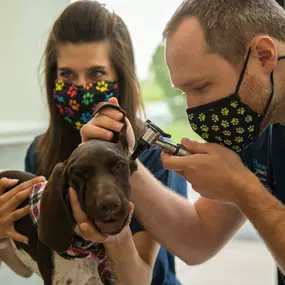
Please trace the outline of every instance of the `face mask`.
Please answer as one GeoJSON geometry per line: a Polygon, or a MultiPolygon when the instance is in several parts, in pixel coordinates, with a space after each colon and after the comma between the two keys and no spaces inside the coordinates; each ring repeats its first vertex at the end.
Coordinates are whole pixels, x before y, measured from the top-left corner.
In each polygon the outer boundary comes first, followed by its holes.
{"type": "MultiPolygon", "coordinates": [[[[271,74],[270,78],[272,86],[272,91],[263,115],[258,113],[252,109],[242,101],[238,93],[243,79],[250,55],[250,50],[249,50],[237,85],[235,93],[219,100],[207,104],[192,108],[187,109],[188,119],[193,130],[207,142],[217,143],[226,147],[238,153],[253,141],[257,140],[260,133],[260,125],[271,103],[274,91],[273,71],[271,74]]],[[[285,57],[279,57],[278,60],[285,58],[285,57]]]]}
{"type": "Polygon", "coordinates": [[[61,80],[56,80],[55,85],[54,94],[54,98],[56,103],[56,107],[63,118],[73,127],[78,130],[85,124],[93,117],[93,112],[96,107],[98,103],[102,102],[107,101],[112,97],[118,98],[118,83],[115,81],[99,81],[85,84],[81,86],[65,82],[61,80]]]}

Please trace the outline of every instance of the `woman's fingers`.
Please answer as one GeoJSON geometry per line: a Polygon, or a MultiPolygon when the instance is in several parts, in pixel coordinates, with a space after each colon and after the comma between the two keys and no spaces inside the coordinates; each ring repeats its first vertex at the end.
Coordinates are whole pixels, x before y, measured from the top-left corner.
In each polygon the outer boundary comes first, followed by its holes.
{"type": "Polygon", "coordinates": [[[12,187],[16,185],[18,181],[17,179],[9,179],[4,177],[0,179],[0,195],[4,194],[5,190],[12,187]]]}
{"type": "MultiPolygon", "coordinates": [[[[111,118],[105,115],[99,115],[94,118],[94,126],[95,124],[98,128],[99,127],[117,132],[120,132],[124,125],[125,124],[121,122],[116,120],[116,119],[111,118]]],[[[90,124],[93,124],[91,119],[90,124]]]]}
{"type": "Polygon", "coordinates": [[[27,190],[25,189],[30,189],[33,185],[38,183],[46,181],[45,180],[45,178],[41,176],[42,177],[37,177],[23,183],[22,183],[6,193],[0,196],[0,204],[3,203],[4,203],[10,200],[17,194],[22,191],[27,190]]]}
{"type": "Polygon", "coordinates": [[[7,214],[12,211],[13,211],[19,206],[27,199],[28,199],[31,191],[31,188],[27,188],[29,189],[23,190],[20,192],[19,192],[12,197],[11,196],[10,200],[6,200],[4,204],[3,203],[3,207],[1,210],[2,213],[4,213],[6,212],[7,214]]]}
{"type": "Polygon", "coordinates": [[[84,143],[92,139],[99,139],[107,141],[110,141],[113,137],[113,132],[100,127],[98,127],[90,123],[83,125],[80,131],[81,135],[82,142],[84,143]]]}
{"type": "Polygon", "coordinates": [[[14,230],[9,232],[8,231],[8,235],[12,240],[20,242],[27,244],[28,244],[28,240],[29,241],[27,237],[19,233],[14,230]]]}
{"type": "Polygon", "coordinates": [[[29,214],[30,210],[29,205],[28,205],[24,207],[14,211],[8,216],[8,221],[9,223],[13,223],[18,220],[24,217],[29,214]]]}

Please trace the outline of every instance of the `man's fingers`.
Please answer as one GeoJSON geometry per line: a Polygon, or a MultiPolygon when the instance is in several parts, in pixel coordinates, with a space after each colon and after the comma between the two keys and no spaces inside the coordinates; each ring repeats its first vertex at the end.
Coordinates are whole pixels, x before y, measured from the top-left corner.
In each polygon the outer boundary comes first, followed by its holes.
{"type": "Polygon", "coordinates": [[[9,215],[8,218],[9,223],[13,223],[18,220],[24,217],[29,214],[30,208],[29,210],[29,205],[26,206],[20,209],[16,210],[9,215]]]}
{"type": "Polygon", "coordinates": [[[19,179],[9,179],[4,177],[0,179],[0,195],[2,195],[5,191],[7,189],[11,188],[17,184],[18,180],[19,179]]]}
{"type": "Polygon", "coordinates": [[[72,209],[74,216],[74,217],[78,225],[79,225],[84,222],[88,221],[88,219],[86,215],[82,210],[80,206],[80,204],[76,193],[74,189],[72,188],[69,189],[69,193],[71,204],[72,209]]]}
{"type": "Polygon", "coordinates": [[[191,153],[196,154],[205,154],[209,152],[209,146],[210,144],[189,139],[190,138],[183,138],[181,141],[182,145],[191,153]]]}
{"type": "Polygon", "coordinates": [[[185,157],[172,156],[166,153],[162,153],[161,156],[162,163],[164,167],[165,168],[169,170],[173,170],[178,172],[181,171],[183,172],[186,166],[185,163],[185,157]]]}
{"type": "Polygon", "coordinates": [[[14,230],[15,231],[8,232],[8,235],[12,240],[20,242],[27,244],[28,244],[28,238],[25,236],[19,233],[14,230]]]}
{"type": "Polygon", "coordinates": [[[87,240],[89,240],[98,243],[102,243],[106,238],[105,236],[101,234],[91,225],[87,223],[82,223],[80,226],[80,230],[83,237],[87,240]]]}
{"type": "Polygon", "coordinates": [[[92,122],[89,123],[82,126],[81,130],[80,131],[83,144],[91,139],[99,139],[107,141],[110,141],[113,137],[113,132],[100,127],[98,127],[92,124],[92,122]]]}

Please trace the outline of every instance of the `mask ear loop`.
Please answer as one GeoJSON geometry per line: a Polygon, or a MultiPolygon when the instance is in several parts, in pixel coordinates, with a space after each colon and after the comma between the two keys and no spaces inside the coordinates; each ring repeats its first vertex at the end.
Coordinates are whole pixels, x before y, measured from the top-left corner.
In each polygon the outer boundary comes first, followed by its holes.
{"type": "Polygon", "coordinates": [[[248,63],[250,54],[251,52],[251,48],[249,48],[246,58],[246,59],[243,66],[239,79],[239,81],[238,81],[235,93],[238,93],[239,90],[244,76],[248,63]]]}

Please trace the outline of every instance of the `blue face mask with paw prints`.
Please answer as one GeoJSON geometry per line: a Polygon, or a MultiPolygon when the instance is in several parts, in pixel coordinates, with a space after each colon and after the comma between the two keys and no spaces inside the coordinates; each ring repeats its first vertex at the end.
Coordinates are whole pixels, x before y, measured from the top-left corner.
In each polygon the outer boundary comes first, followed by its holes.
{"type": "MultiPolygon", "coordinates": [[[[243,79],[250,55],[250,49],[249,49],[236,89],[235,93],[219,100],[207,104],[192,108],[187,109],[188,120],[194,132],[201,136],[207,142],[217,143],[230,149],[238,153],[248,146],[251,142],[256,141],[260,133],[260,126],[269,107],[273,97],[274,91],[274,87],[273,72],[271,73],[270,78],[272,86],[272,91],[263,114],[258,113],[242,101],[238,93],[243,79]]],[[[283,56],[278,58],[278,60],[285,58],[283,56]]]]}
{"type": "Polygon", "coordinates": [[[101,81],[93,82],[82,85],[77,85],[60,80],[56,80],[55,85],[54,92],[54,96],[56,107],[59,113],[64,119],[67,122],[74,128],[77,130],[80,130],[82,126],[88,122],[93,116],[93,112],[96,107],[98,103],[108,101],[112,97],[118,98],[119,93],[118,82],[116,81],[101,81]]]}

